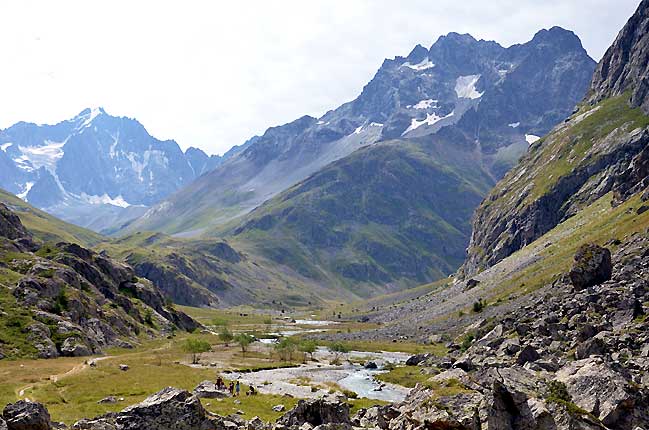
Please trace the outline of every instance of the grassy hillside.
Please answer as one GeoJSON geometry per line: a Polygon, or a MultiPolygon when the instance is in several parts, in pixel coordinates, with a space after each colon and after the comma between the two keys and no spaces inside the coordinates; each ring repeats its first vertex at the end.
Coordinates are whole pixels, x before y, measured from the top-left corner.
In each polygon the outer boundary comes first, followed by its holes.
{"type": "Polygon", "coordinates": [[[93,246],[105,239],[99,234],[83,228],[62,221],[30,205],[14,195],[10,193],[0,189],[0,202],[4,203],[18,215],[25,226],[36,238],[44,242],[58,242],[63,241],[73,243],[77,243],[86,246],[93,246]]]}
{"type": "Polygon", "coordinates": [[[561,223],[541,237],[489,268],[474,276],[479,282],[475,288],[467,288],[463,282],[425,285],[413,291],[413,297],[398,295],[379,296],[367,304],[360,302],[341,308],[343,315],[354,316],[367,315],[371,321],[383,322],[383,326],[369,334],[357,335],[361,338],[392,338],[398,333],[423,340],[431,334],[449,333],[453,336],[461,334],[466,327],[478,321],[492,322],[501,320],[506,313],[525,306],[553,294],[553,283],[559,280],[571,268],[576,250],[584,243],[595,243],[607,247],[614,253],[620,245],[634,236],[649,234],[649,211],[644,210],[649,204],[642,201],[640,192],[619,206],[611,207],[612,193],[608,193],[569,219],[561,223]],[[479,312],[475,312],[472,305],[481,299],[485,307],[479,312]]]}
{"type": "Polygon", "coordinates": [[[541,140],[533,144],[518,166],[508,173],[497,185],[476,211],[472,239],[469,249],[469,257],[462,270],[469,275],[491,266],[542,235],[563,221],[576,214],[607,193],[612,191],[615,198],[612,204],[619,204],[642,187],[643,176],[642,167],[647,156],[645,149],[649,124],[649,117],[638,108],[632,108],[629,104],[629,92],[619,96],[605,100],[596,105],[584,104],[576,113],[541,140]]]}
{"type": "Polygon", "coordinates": [[[470,231],[470,216],[494,180],[464,152],[462,156],[446,143],[413,144],[401,141],[393,141],[363,149],[330,165],[269,201],[245,217],[232,233],[232,242],[242,247],[254,249],[270,260],[293,267],[307,278],[328,279],[346,286],[357,294],[365,296],[432,281],[451,274],[463,262],[470,231]]]}
{"type": "Polygon", "coordinates": [[[249,304],[279,311],[286,308],[309,308],[323,306],[327,301],[357,299],[356,295],[320,279],[308,278],[287,264],[278,264],[259,254],[256,248],[248,249],[231,240],[215,239],[194,240],[177,238],[159,233],[145,232],[101,243],[100,247],[114,256],[124,260],[133,266],[138,275],[149,279],[177,303],[196,306],[225,306],[249,304]]]}

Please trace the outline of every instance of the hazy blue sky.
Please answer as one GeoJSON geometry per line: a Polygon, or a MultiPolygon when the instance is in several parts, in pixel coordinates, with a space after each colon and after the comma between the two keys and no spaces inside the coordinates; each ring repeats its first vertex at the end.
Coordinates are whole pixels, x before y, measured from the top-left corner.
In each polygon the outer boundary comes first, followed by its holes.
{"type": "Polygon", "coordinates": [[[637,6],[640,0],[398,0],[167,1],[7,1],[0,3],[0,129],[22,120],[48,124],[72,117],[86,107],[102,106],[111,114],[138,118],[155,137],[177,140],[182,147],[198,146],[210,153],[220,153],[273,125],[283,124],[307,113],[316,117],[356,97],[386,57],[406,55],[418,42],[429,47],[440,35],[455,31],[509,45],[528,41],[537,30],[557,25],[576,31],[592,58],[598,60],[637,6]]]}

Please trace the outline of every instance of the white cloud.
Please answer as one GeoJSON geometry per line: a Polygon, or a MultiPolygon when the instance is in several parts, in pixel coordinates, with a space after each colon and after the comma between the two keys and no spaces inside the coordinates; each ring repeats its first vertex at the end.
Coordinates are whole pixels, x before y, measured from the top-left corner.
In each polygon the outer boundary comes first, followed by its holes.
{"type": "Polygon", "coordinates": [[[637,5],[639,0],[523,0],[467,1],[445,0],[413,0],[406,2],[382,0],[359,0],[205,1],[54,1],[0,2],[0,57],[2,61],[0,68],[0,129],[19,121],[52,122],[69,118],[88,106],[104,106],[109,113],[138,118],[156,138],[176,139],[183,148],[194,145],[218,154],[273,125],[288,122],[304,114],[319,115],[355,97],[372,76],[384,58],[407,54],[418,42],[429,47],[440,35],[451,31],[468,32],[478,38],[495,40],[504,45],[528,41],[537,30],[557,25],[576,31],[591,55],[598,60],[637,5]]]}

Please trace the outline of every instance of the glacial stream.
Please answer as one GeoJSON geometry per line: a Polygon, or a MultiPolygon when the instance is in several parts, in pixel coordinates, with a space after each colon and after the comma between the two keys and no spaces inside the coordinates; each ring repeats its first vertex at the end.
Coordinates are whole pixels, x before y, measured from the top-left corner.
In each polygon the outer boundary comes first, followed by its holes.
{"type": "Polygon", "coordinates": [[[395,402],[403,400],[409,391],[408,388],[393,384],[384,383],[375,379],[376,375],[383,372],[382,368],[386,363],[403,364],[409,355],[404,353],[392,352],[367,352],[353,351],[343,355],[341,359],[343,364],[339,365],[326,364],[332,357],[330,352],[320,347],[314,355],[318,362],[305,364],[297,367],[270,369],[253,372],[236,372],[227,374],[228,379],[238,379],[248,385],[253,385],[262,393],[283,395],[287,394],[301,398],[310,398],[322,396],[335,386],[355,392],[360,397],[395,402]],[[367,369],[362,365],[357,363],[371,361],[377,363],[378,369],[367,369]]]}

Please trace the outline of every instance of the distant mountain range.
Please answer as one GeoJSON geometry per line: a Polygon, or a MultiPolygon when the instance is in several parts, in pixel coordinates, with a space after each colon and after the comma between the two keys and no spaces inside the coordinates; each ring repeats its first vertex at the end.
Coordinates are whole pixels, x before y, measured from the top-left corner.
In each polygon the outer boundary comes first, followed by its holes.
{"type": "Polygon", "coordinates": [[[0,187],[14,193],[34,205],[71,222],[100,231],[142,214],[147,208],[216,166],[237,151],[236,147],[224,157],[209,156],[199,149],[190,147],[184,154],[175,141],[162,141],[152,137],[136,119],[111,116],[101,108],[84,109],[74,118],[52,125],[42,125],[20,122],[0,132],[0,187]]]}
{"type": "Polygon", "coordinates": [[[585,92],[595,65],[572,32],[556,27],[538,32],[530,42],[505,48],[495,42],[479,41],[470,36],[453,33],[442,37],[428,49],[418,45],[408,56],[387,60],[357,98],[318,118],[305,116],[285,125],[271,128],[253,144],[206,175],[154,207],[125,231],[156,230],[188,236],[196,236],[250,211],[265,201],[324,167],[364,146],[391,139],[429,140],[440,131],[458,147],[464,147],[468,156],[482,158],[480,163],[496,181],[513,165],[531,142],[567,116],[585,92]]]}
{"type": "Polygon", "coordinates": [[[418,45],[408,56],[386,60],[358,98],[318,118],[304,117],[286,125],[269,129],[258,141],[154,207],[123,230],[129,233],[144,230],[161,231],[186,238],[203,237],[225,237],[234,246],[286,266],[319,283],[346,288],[363,297],[435,280],[454,272],[464,260],[471,230],[471,215],[484,196],[537,139],[570,114],[588,87],[595,65],[572,32],[556,27],[538,32],[530,42],[505,48],[494,42],[480,41],[468,35],[450,34],[441,38],[428,49],[418,45]]]}
{"type": "Polygon", "coordinates": [[[53,126],[17,125],[2,132],[3,152],[17,172],[2,179],[5,186],[37,206],[73,222],[122,236],[116,251],[133,265],[139,276],[148,276],[172,297],[186,304],[254,302],[261,291],[250,282],[260,270],[268,274],[275,292],[281,285],[286,302],[304,303],[325,297],[365,297],[438,279],[455,271],[464,260],[471,232],[470,217],[482,199],[538,138],[571,114],[588,87],[595,65],[574,33],[555,26],[538,32],[528,43],[508,47],[453,32],[438,39],[429,49],[418,45],[406,56],[386,60],[358,97],[318,118],[304,116],[288,124],[271,128],[218,159],[193,148],[183,153],[173,141],[162,142],[150,136],[136,120],[112,117],[100,110],[86,110],[75,119],[53,126]],[[214,263],[202,258],[203,240],[226,239],[233,252],[245,253],[244,263],[232,263],[219,254],[214,263]],[[144,230],[175,235],[172,240],[135,234],[144,230]],[[139,252],[145,246],[152,252],[139,252]]]}

